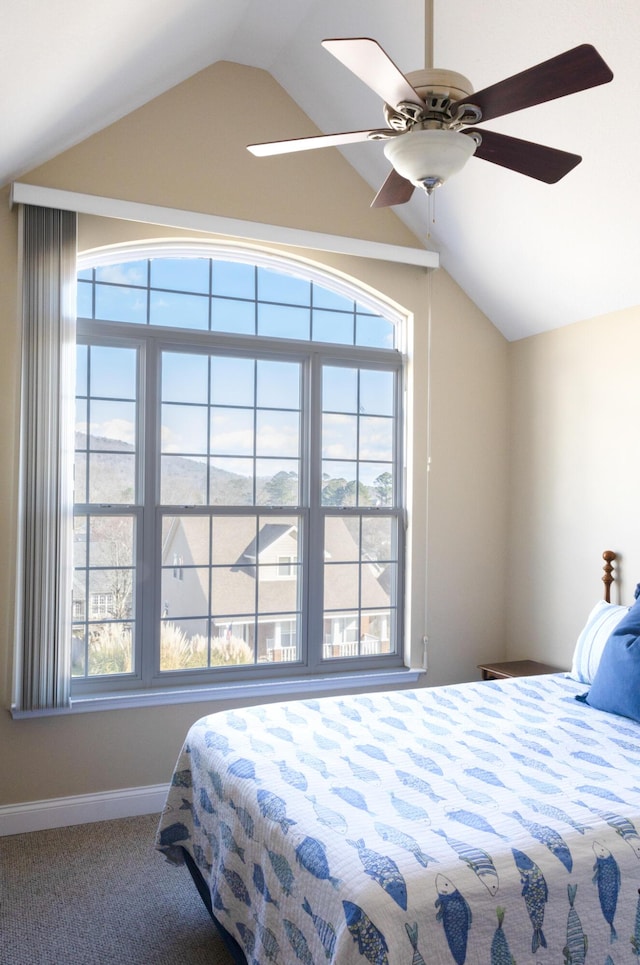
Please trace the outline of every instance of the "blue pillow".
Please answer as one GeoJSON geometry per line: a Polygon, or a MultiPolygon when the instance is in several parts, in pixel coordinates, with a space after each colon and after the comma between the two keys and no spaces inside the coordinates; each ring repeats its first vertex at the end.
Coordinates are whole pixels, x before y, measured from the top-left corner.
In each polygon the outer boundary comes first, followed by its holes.
{"type": "Polygon", "coordinates": [[[590,689],[586,697],[586,702],[597,709],[627,717],[640,721],[640,598],[636,589],[636,602],[613,630],[604,648],[601,659],[590,689]]]}

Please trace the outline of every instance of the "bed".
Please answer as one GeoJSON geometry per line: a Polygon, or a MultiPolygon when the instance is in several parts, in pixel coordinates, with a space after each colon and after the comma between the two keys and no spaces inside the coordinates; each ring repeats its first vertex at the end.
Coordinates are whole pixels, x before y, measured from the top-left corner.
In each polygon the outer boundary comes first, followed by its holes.
{"type": "Polygon", "coordinates": [[[215,713],[198,720],[190,729],[177,762],[155,844],[171,862],[187,865],[212,916],[238,964],[370,965],[544,965],[622,965],[640,959],[640,766],[639,679],[627,664],[619,681],[616,647],[623,647],[625,660],[640,634],[640,600],[628,608],[599,600],[577,641],[571,672],[412,690],[284,702],[215,713]]]}

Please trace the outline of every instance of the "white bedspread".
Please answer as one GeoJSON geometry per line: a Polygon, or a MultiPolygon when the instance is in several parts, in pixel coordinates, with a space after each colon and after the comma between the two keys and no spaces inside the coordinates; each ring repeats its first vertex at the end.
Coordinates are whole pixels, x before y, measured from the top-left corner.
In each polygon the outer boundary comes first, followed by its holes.
{"type": "Polygon", "coordinates": [[[243,948],[249,963],[371,965],[562,965],[620,965],[639,961],[640,941],[640,724],[594,710],[574,699],[585,687],[562,674],[438,688],[274,704],[208,715],[192,726],[178,760],[156,843],[171,861],[182,863],[182,847],[189,851],[210,887],[216,916],[243,948]]]}

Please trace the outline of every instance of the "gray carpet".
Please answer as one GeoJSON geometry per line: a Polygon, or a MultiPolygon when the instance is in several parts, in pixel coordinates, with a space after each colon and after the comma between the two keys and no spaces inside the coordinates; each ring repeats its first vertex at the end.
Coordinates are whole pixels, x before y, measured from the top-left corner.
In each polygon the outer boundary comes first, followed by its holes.
{"type": "Polygon", "coordinates": [[[77,826],[0,838],[0,965],[148,965],[231,965],[231,960],[215,930],[187,870],[170,865],[152,846],[159,817],[152,815],[77,826]]]}

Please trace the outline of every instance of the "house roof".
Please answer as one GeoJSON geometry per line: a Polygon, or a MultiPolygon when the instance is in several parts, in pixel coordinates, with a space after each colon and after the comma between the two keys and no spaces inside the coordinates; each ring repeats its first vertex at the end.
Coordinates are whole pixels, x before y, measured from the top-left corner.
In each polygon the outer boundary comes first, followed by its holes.
{"type": "Polygon", "coordinates": [[[253,539],[248,545],[235,564],[234,569],[255,564],[258,556],[258,552],[263,552],[280,539],[286,534],[296,530],[291,524],[265,523],[260,529],[258,537],[253,539]]]}
{"type": "MultiPolygon", "coordinates": [[[[613,83],[501,118],[488,125],[490,129],[583,155],[582,164],[552,187],[473,158],[463,171],[437,192],[431,217],[422,191],[395,210],[424,245],[439,250],[442,265],[507,338],[517,338],[640,303],[639,245],[640,195],[634,188],[640,133],[633,121],[640,92],[637,39],[640,34],[640,4],[635,0],[525,3],[521,0],[435,0],[434,64],[465,74],[477,91],[582,43],[594,43],[615,74],[613,83]]],[[[6,95],[0,100],[0,184],[13,180],[218,60],[227,60],[268,70],[323,133],[383,125],[380,100],[319,45],[327,37],[371,36],[377,39],[406,73],[425,64],[424,0],[371,0],[355,3],[331,0],[112,0],[108,5],[64,0],[51,4],[8,0],[4,7],[0,84],[6,95]]],[[[342,148],[343,154],[375,192],[390,170],[380,144],[362,143],[342,148]]],[[[243,124],[250,142],[252,125],[229,110],[224,122],[243,124]]],[[[274,138],[296,137],[294,129],[273,131],[274,138]]],[[[305,155],[298,155],[295,164],[304,179],[305,155]]]]}

